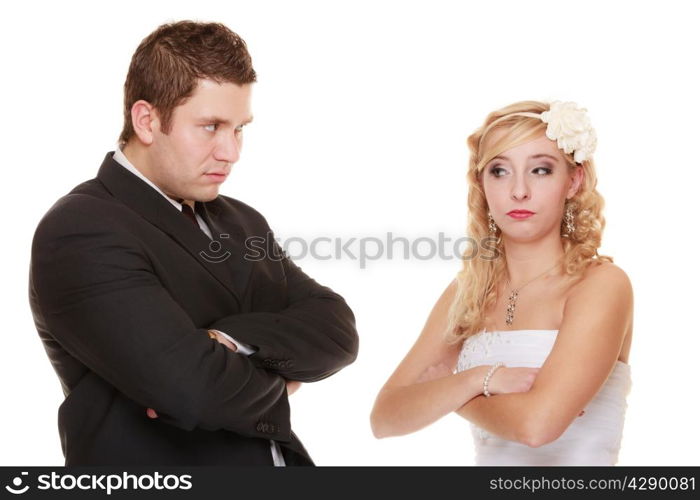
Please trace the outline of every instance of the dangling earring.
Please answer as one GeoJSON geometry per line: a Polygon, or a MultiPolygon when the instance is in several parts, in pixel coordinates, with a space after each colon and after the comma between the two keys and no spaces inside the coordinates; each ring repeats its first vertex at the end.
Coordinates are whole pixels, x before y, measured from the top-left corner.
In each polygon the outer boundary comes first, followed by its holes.
{"type": "Polygon", "coordinates": [[[492,216],[489,211],[488,215],[489,227],[489,231],[490,235],[494,235],[494,237],[497,230],[497,227],[494,220],[492,216]]]}
{"type": "Polygon", "coordinates": [[[575,230],[574,220],[573,207],[574,203],[572,202],[566,204],[566,208],[565,212],[564,221],[566,225],[565,232],[562,236],[566,238],[570,238],[573,234],[575,230]]]}
{"type": "MultiPolygon", "coordinates": [[[[498,228],[495,223],[495,221],[489,211],[488,213],[489,229],[489,235],[495,237],[498,228]]],[[[501,242],[501,236],[499,236],[496,242],[498,244],[502,243],[501,242]]]]}

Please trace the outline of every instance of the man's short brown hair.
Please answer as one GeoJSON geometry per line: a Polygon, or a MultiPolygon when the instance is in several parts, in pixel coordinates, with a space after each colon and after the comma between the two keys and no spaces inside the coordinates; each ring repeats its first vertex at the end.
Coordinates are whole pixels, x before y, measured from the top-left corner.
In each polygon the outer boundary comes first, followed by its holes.
{"type": "Polygon", "coordinates": [[[192,95],[200,79],[206,78],[221,83],[228,82],[240,85],[256,82],[256,75],[244,40],[222,24],[185,21],[161,25],[140,43],[132,58],[124,86],[124,125],[118,141],[123,145],[134,135],[130,109],[137,100],[145,100],[155,107],[159,114],[162,129],[165,134],[170,132],[172,115],[175,108],[192,95]]]}

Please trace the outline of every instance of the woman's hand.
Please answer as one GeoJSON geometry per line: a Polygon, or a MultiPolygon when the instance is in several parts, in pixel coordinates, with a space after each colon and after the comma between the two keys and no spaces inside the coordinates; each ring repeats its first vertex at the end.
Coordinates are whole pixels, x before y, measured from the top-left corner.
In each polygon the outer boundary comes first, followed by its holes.
{"type": "Polygon", "coordinates": [[[540,368],[535,368],[515,367],[511,368],[507,367],[500,367],[494,372],[489,381],[488,386],[489,393],[494,394],[516,393],[521,392],[528,392],[532,386],[540,368]]]}
{"type": "MultiPolygon", "coordinates": [[[[494,372],[489,382],[488,387],[489,393],[494,394],[499,394],[523,392],[528,392],[532,386],[540,368],[527,368],[517,367],[511,368],[505,367],[501,367],[494,372]]],[[[585,410],[581,410],[578,415],[579,417],[585,415],[585,410]]],[[[491,366],[486,366],[487,371],[491,366]]]]}

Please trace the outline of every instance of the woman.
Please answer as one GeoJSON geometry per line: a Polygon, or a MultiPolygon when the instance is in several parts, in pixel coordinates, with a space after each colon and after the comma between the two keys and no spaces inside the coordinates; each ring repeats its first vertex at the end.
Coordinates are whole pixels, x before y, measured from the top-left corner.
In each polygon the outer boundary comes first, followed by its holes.
{"type": "Polygon", "coordinates": [[[597,140],[585,111],[572,103],[523,101],[489,114],[483,126],[469,137],[469,235],[482,243],[476,252],[466,249],[463,269],[438,299],[417,341],[378,394],[371,416],[372,430],[377,438],[412,433],[454,411],[471,422],[478,465],[613,465],[617,461],[630,382],[628,359],[632,335],[633,295],[629,277],[609,257],[597,255],[605,222],[601,213],[604,203],[596,188],[597,183],[592,156],[597,140]]]}

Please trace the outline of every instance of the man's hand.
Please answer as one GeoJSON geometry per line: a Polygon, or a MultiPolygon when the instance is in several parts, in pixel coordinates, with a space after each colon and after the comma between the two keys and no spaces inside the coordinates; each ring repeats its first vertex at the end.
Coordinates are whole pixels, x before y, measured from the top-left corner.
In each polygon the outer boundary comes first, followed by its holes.
{"type": "Polygon", "coordinates": [[[288,380],[286,382],[287,392],[288,396],[290,396],[299,389],[302,383],[300,381],[288,380]]]}
{"type": "MultiPolygon", "coordinates": [[[[234,352],[236,352],[238,347],[234,344],[223,336],[217,331],[212,330],[208,330],[209,337],[216,340],[234,352]]],[[[147,408],[146,412],[148,417],[152,419],[158,418],[158,414],[155,410],[151,408],[147,408]]],[[[289,385],[288,387],[288,393],[289,391],[289,385]]]]}
{"type": "Polygon", "coordinates": [[[235,352],[237,351],[237,346],[227,339],[217,331],[213,330],[208,330],[209,337],[216,340],[227,347],[231,350],[235,352]]]}

